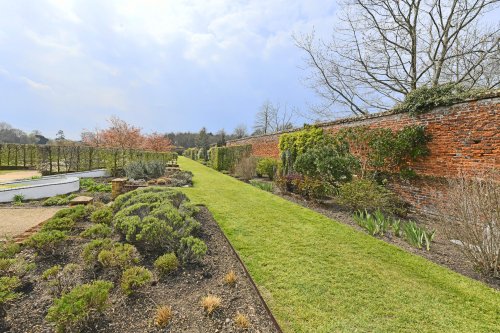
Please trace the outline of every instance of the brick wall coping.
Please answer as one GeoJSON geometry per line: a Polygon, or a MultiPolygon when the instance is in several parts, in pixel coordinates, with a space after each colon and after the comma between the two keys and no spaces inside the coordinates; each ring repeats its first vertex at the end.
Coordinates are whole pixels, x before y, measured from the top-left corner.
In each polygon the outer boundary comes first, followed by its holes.
{"type": "MultiPolygon", "coordinates": [[[[311,126],[321,127],[319,128],[340,124],[357,122],[369,119],[380,118],[398,114],[403,114],[405,113],[396,112],[393,108],[392,110],[365,115],[343,118],[331,121],[311,124],[311,126]]],[[[437,107],[437,109],[444,107],[450,107],[452,106],[470,102],[488,99],[494,99],[500,97],[500,88],[486,93],[479,94],[471,98],[450,105],[437,107]]],[[[238,139],[228,140],[227,143],[235,143],[240,141],[244,141],[249,139],[273,136],[278,135],[300,131],[304,127],[297,127],[289,130],[258,135],[250,136],[238,139]]]]}

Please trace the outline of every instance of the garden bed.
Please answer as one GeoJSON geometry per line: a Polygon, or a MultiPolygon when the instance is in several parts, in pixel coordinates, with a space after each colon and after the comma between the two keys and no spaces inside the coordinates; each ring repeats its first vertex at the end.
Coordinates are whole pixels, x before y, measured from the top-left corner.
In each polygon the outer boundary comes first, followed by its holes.
{"type": "MultiPolygon", "coordinates": [[[[131,297],[126,297],[117,285],[111,290],[107,309],[84,330],[88,332],[238,332],[233,320],[238,312],[243,314],[249,319],[250,327],[246,332],[277,332],[272,320],[253,285],[225,237],[207,209],[202,207],[195,217],[201,224],[201,230],[198,236],[205,242],[208,248],[207,253],[200,263],[184,266],[174,274],[161,279],[156,277],[150,285],[143,288],[131,297]],[[172,306],[173,318],[167,329],[156,328],[153,321],[157,309],[161,305],[172,306]],[[210,316],[206,315],[200,303],[201,299],[209,294],[219,296],[222,301],[221,307],[210,316]],[[234,270],[238,279],[233,287],[224,282],[225,275],[234,270]]],[[[35,260],[36,268],[23,278],[22,296],[8,308],[3,332],[53,332],[55,328],[44,319],[53,301],[40,277],[44,271],[54,265],[62,265],[76,263],[83,266],[81,256],[82,248],[87,241],[77,236],[67,240],[63,251],[58,252],[56,256],[40,257],[35,260]]],[[[80,283],[88,283],[96,278],[105,279],[107,275],[100,272],[98,277],[85,270],[79,274],[81,279],[80,283]]],[[[140,265],[154,271],[153,263],[155,258],[145,255],[140,265]]],[[[84,221],[76,224],[77,233],[89,227],[92,223],[84,221]]],[[[19,254],[27,258],[35,258],[31,249],[25,249],[19,254]]]]}

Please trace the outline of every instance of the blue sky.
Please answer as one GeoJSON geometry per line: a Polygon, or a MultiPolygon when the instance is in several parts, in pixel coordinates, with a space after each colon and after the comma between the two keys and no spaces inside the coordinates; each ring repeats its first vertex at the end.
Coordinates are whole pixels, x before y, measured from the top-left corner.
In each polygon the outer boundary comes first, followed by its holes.
{"type": "Polygon", "coordinates": [[[293,33],[308,32],[314,27],[320,35],[328,35],[333,22],[335,3],[318,0],[164,0],[69,1],[55,0],[0,0],[0,120],[27,131],[38,129],[51,138],[62,128],[69,138],[78,139],[82,128],[106,127],[106,119],[113,115],[140,126],[146,131],[197,131],[205,125],[211,132],[223,128],[230,132],[239,124],[244,123],[251,128],[255,114],[265,99],[303,109],[317,101],[314,93],[302,83],[305,73],[300,68],[303,54],[293,45],[293,33]]]}

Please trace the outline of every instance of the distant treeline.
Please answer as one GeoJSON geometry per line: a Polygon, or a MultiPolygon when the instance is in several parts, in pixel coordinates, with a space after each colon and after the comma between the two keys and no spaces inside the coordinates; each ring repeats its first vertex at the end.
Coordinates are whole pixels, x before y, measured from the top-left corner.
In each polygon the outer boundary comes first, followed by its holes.
{"type": "Polygon", "coordinates": [[[19,129],[14,128],[9,124],[5,122],[0,122],[0,143],[6,143],[29,144],[45,144],[49,142],[49,139],[43,136],[39,131],[35,130],[30,133],[29,134],[19,129]]]}

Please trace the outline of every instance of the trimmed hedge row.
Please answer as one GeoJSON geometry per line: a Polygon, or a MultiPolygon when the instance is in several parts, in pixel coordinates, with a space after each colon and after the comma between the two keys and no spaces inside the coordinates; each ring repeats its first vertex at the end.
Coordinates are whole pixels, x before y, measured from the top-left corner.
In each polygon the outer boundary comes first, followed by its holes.
{"type": "Polygon", "coordinates": [[[252,149],[252,145],[240,145],[242,146],[220,147],[214,147],[210,149],[209,154],[210,162],[213,169],[220,171],[231,171],[239,161],[241,158],[246,157],[251,155],[252,149]]]}
{"type": "Polygon", "coordinates": [[[99,148],[84,146],[62,146],[40,145],[8,144],[0,144],[0,167],[13,167],[36,168],[43,174],[51,174],[63,172],[68,172],[83,171],[102,168],[106,168],[112,171],[123,169],[126,164],[133,161],[161,160],[165,163],[175,161],[177,157],[177,153],[173,152],[153,152],[140,150],[124,149],[99,148]]]}

